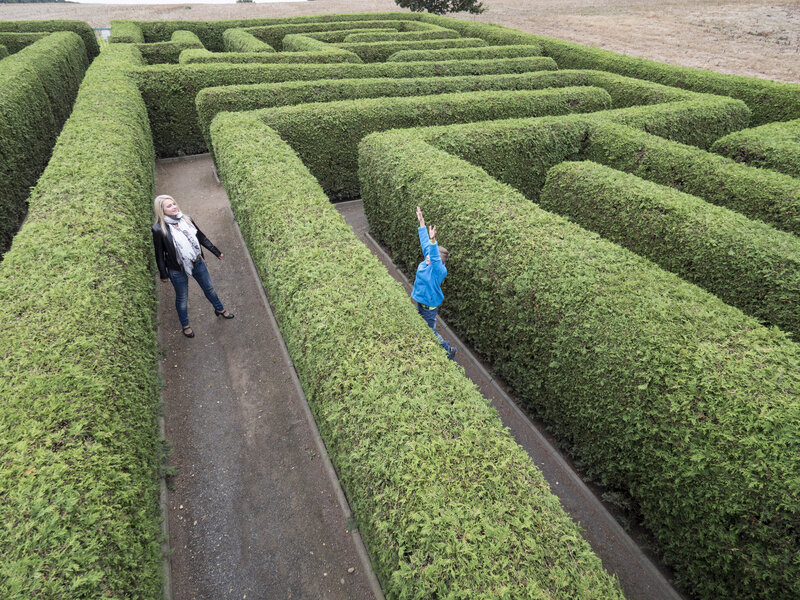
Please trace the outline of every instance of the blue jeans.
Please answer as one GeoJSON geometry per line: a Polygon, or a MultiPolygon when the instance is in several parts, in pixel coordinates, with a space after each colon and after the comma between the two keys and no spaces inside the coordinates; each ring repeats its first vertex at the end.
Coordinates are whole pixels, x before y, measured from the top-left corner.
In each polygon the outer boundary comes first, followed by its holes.
{"type": "MultiPolygon", "coordinates": [[[[168,274],[176,294],[176,307],[181,324],[184,328],[189,325],[188,310],[188,277],[184,271],[179,270],[168,269],[168,274]]],[[[215,291],[208,272],[205,262],[201,259],[194,266],[192,275],[199,284],[205,295],[217,311],[223,311],[224,308],[215,291]]]]}
{"type": "Polygon", "coordinates": [[[439,307],[436,307],[432,309],[428,309],[418,302],[417,303],[417,308],[418,312],[433,331],[434,334],[437,338],[444,349],[449,353],[451,348],[449,343],[443,339],[441,335],[436,330],[436,320],[439,307]]]}

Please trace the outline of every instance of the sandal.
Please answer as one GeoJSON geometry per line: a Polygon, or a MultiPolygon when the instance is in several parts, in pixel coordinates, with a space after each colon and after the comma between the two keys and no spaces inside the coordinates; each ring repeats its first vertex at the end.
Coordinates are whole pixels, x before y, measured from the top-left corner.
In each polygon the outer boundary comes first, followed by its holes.
{"type": "Polygon", "coordinates": [[[191,327],[187,325],[182,328],[183,330],[183,335],[189,338],[191,338],[195,337],[195,335],[191,327]]]}

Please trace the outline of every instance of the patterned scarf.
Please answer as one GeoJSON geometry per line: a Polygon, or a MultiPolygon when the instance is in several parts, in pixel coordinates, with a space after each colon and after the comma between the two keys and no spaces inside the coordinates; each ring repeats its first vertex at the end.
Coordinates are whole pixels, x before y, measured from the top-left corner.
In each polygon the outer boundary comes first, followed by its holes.
{"type": "Polygon", "coordinates": [[[168,225],[172,234],[172,239],[180,261],[187,275],[191,276],[193,271],[194,263],[201,255],[201,251],[199,243],[196,236],[197,230],[193,225],[183,218],[183,213],[179,212],[176,218],[164,214],[165,221],[168,225]]]}

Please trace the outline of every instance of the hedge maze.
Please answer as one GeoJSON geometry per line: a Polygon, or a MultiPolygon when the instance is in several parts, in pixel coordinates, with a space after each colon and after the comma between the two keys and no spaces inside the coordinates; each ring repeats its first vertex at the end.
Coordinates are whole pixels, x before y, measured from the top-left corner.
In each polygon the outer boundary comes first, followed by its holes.
{"type": "MultiPolygon", "coordinates": [[[[797,168],[800,86],[672,66],[489,25],[409,12],[207,22],[113,22],[111,44],[91,65],[49,164],[30,198],[30,213],[0,267],[0,362],[3,367],[0,437],[10,440],[0,465],[2,596],[158,598],[160,591],[156,344],[149,226],[154,158],[211,151],[387,598],[622,598],[620,584],[607,574],[536,468],[460,368],[449,362],[401,289],[340,218],[330,201],[361,197],[373,233],[409,274],[419,260],[412,210],[420,204],[450,250],[443,315],[508,385],[527,410],[541,418],[586,474],[626,502],[650,531],[679,588],[692,598],[790,599],[800,596],[800,266],[800,179],[797,168]]],[[[0,77],[33,71],[9,61],[64,34],[52,34],[1,60],[0,77]]],[[[24,161],[1,172],[25,191],[32,183],[24,161]]],[[[54,104],[54,78],[39,75],[37,102],[54,104]]],[[[56,117],[45,123],[27,116],[27,127],[48,131],[56,117]]],[[[0,157],[17,145],[0,136],[0,157]]],[[[18,99],[8,113],[27,115],[18,99]]]]}

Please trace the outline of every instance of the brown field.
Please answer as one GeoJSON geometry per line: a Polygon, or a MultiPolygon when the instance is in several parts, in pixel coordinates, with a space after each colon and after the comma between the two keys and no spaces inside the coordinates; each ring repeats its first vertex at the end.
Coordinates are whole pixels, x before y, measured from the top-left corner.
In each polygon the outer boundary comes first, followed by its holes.
{"type": "MultiPolygon", "coordinates": [[[[624,53],[679,65],[710,69],[721,72],[763,77],[781,81],[800,83],[800,0],[785,0],[773,2],[745,2],[710,0],[483,0],[488,9],[480,16],[456,14],[461,18],[501,24],[529,32],[592,45],[624,53]]],[[[93,27],[108,27],[112,19],[161,20],[206,20],[399,10],[394,0],[316,0],[305,3],[128,5],[64,4],[22,4],[0,5],[0,20],[43,19],[76,19],[88,21],[93,27]]]]}

